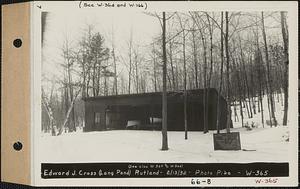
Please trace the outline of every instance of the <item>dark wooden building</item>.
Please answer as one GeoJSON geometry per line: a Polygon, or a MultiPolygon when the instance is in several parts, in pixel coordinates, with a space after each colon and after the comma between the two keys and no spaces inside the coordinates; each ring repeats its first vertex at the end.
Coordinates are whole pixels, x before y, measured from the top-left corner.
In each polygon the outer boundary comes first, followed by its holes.
{"type": "MultiPolygon", "coordinates": [[[[162,107],[162,92],[156,92],[154,93],[131,94],[110,96],[104,96],[84,98],[85,106],[85,125],[84,132],[114,129],[161,129],[162,107]]],[[[203,130],[204,120],[204,101],[203,97],[204,91],[203,89],[199,89],[195,90],[187,90],[187,122],[189,131],[199,131],[203,130]]],[[[183,91],[167,93],[168,105],[168,130],[179,131],[184,130],[184,98],[183,91]]],[[[218,94],[216,90],[211,88],[212,89],[208,89],[208,101],[207,99],[208,111],[207,118],[209,130],[215,130],[217,122],[217,108],[218,94]]],[[[225,99],[221,96],[219,105],[220,111],[220,129],[224,129],[226,126],[226,116],[227,112],[225,99]]]]}

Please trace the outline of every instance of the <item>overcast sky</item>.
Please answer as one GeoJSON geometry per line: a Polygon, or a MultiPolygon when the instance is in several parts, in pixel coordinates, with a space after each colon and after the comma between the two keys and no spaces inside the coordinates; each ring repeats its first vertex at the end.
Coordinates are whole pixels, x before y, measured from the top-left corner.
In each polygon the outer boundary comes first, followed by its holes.
{"type": "MultiPolygon", "coordinates": [[[[71,46],[78,47],[78,43],[91,23],[94,27],[94,32],[98,32],[105,37],[106,46],[111,49],[111,45],[112,31],[114,31],[115,48],[117,56],[122,56],[126,59],[128,56],[128,43],[130,39],[130,33],[132,30],[133,42],[134,44],[138,45],[138,49],[141,55],[145,57],[149,54],[151,45],[153,38],[161,34],[161,27],[158,18],[148,15],[143,12],[139,12],[131,10],[117,10],[99,9],[99,11],[94,11],[88,12],[84,11],[75,11],[72,9],[67,11],[69,13],[57,11],[48,13],[47,23],[44,35],[45,41],[43,49],[43,64],[42,62],[43,73],[48,79],[53,80],[62,79],[62,68],[59,64],[63,63],[62,50],[63,43],[66,38],[71,42],[71,46]]],[[[272,17],[267,16],[265,21],[266,27],[270,26],[272,28],[267,28],[268,40],[274,40],[274,36],[281,38],[280,37],[280,22],[272,17]]],[[[124,62],[119,60],[117,63],[118,67],[117,73],[125,76],[128,75],[127,69],[124,65],[124,62]]],[[[247,19],[242,21],[241,26],[249,24],[247,19]]],[[[275,17],[278,17],[280,13],[276,12],[275,17]]],[[[215,14],[219,15],[219,11],[215,14]]],[[[268,16],[270,13],[266,13],[268,16]]]]}
{"type": "MultiPolygon", "coordinates": [[[[128,53],[128,46],[127,44],[130,38],[130,32],[132,29],[134,43],[139,44],[139,51],[142,52],[149,46],[153,38],[161,33],[161,27],[158,18],[144,14],[143,12],[125,11],[100,10],[96,12],[74,12],[70,11],[68,15],[64,12],[50,12],[47,18],[47,23],[45,31],[45,43],[43,49],[43,70],[48,76],[46,77],[52,77],[51,75],[59,76],[61,68],[58,64],[62,61],[61,52],[61,48],[66,36],[73,46],[76,47],[79,40],[83,35],[89,24],[95,25],[94,32],[99,32],[104,36],[107,47],[111,48],[112,28],[114,31],[114,37],[116,52],[125,55],[128,53]]],[[[119,69],[124,69],[121,64],[119,69]]]]}

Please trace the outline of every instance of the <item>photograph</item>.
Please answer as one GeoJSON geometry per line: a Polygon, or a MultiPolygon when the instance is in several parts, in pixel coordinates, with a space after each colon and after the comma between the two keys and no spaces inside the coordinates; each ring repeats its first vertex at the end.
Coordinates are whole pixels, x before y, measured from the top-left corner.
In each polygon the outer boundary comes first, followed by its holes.
{"type": "Polygon", "coordinates": [[[289,81],[288,77],[289,63],[289,26],[287,20],[289,14],[285,11],[183,11],[163,12],[102,10],[94,12],[41,12],[42,49],[41,114],[42,119],[40,144],[43,148],[39,153],[46,162],[134,162],[235,163],[264,162],[288,162],[289,128],[294,126],[289,124],[289,81]]]}

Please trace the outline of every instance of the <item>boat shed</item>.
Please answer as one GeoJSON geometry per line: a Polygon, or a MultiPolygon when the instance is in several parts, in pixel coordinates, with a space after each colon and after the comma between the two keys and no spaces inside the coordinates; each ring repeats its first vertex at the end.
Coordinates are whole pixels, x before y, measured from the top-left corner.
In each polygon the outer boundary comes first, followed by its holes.
{"type": "MultiPolygon", "coordinates": [[[[152,93],[126,94],[124,95],[104,96],[92,97],[84,98],[85,112],[85,124],[84,131],[87,132],[91,131],[132,129],[161,130],[162,110],[162,92],[154,92],[152,93]]],[[[205,90],[203,89],[187,90],[187,123],[189,131],[202,131],[204,128],[204,102],[206,102],[207,108],[207,124],[209,130],[215,130],[217,123],[217,107],[220,111],[220,115],[219,119],[220,123],[220,129],[226,128],[227,112],[227,104],[225,99],[221,95],[218,108],[218,93],[216,89],[211,88],[205,90]],[[204,91],[207,95],[207,100],[204,99],[204,91]]],[[[184,131],[184,91],[177,91],[175,92],[167,92],[167,126],[170,131],[184,131]]]]}

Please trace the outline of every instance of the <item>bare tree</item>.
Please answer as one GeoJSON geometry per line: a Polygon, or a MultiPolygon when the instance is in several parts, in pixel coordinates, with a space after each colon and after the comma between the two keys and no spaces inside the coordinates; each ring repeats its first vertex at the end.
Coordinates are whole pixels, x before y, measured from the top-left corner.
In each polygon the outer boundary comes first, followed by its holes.
{"type": "Polygon", "coordinates": [[[70,106],[68,110],[64,121],[62,126],[60,128],[59,132],[56,134],[58,135],[62,134],[63,130],[63,128],[65,128],[70,116],[71,111],[74,110],[74,104],[77,98],[80,93],[81,89],[81,86],[80,88],[74,95],[74,97],[72,101],[71,102],[70,106]]]}
{"type": "Polygon", "coordinates": [[[134,61],[135,71],[134,69],[135,75],[135,83],[136,93],[139,93],[139,62],[140,64],[138,48],[135,48],[133,53],[134,57],[134,61]]]}
{"type": "Polygon", "coordinates": [[[195,26],[195,22],[193,19],[193,27],[192,36],[193,52],[194,65],[195,75],[195,87],[198,88],[199,88],[199,83],[198,74],[199,76],[198,69],[198,64],[197,45],[196,41],[195,26]]]}
{"type": "Polygon", "coordinates": [[[170,40],[169,43],[169,57],[171,70],[172,82],[172,86],[173,90],[178,90],[177,87],[176,81],[175,78],[174,64],[173,61],[173,53],[174,43],[173,45],[174,41],[172,40],[170,40]]]}
{"type": "MultiPolygon", "coordinates": [[[[62,65],[64,69],[65,77],[65,83],[64,81],[66,93],[65,94],[66,99],[65,101],[66,105],[66,109],[69,109],[70,105],[71,107],[71,103],[74,99],[73,88],[72,82],[73,84],[72,74],[73,76],[72,71],[74,66],[75,60],[74,51],[71,46],[70,48],[70,43],[68,39],[66,38],[63,45],[62,50],[64,61],[64,62],[62,65]]],[[[71,132],[76,130],[75,112],[73,108],[72,107],[71,112],[72,112],[71,116],[71,120],[72,122],[68,124],[70,133],[71,132]]]]}
{"type": "Polygon", "coordinates": [[[220,40],[221,45],[220,54],[221,62],[220,77],[220,81],[218,93],[217,111],[217,133],[221,132],[220,131],[219,128],[220,130],[220,102],[222,89],[223,81],[223,69],[224,61],[224,57],[223,40],[224,42],[223,37],[224,36],[223,29],[223,10],[221,13],[221,26],[220,30],[221,30],[220,34],[221,42],[220,40]]]}
{"type": "Polygon", "coordinates": [[[56,136],[58,132],[57,129],[57,125],[55,119],[53,115],[53,111],[48,99],[44,91],[43,86],[42,88],[42,103],[44,106],[48,116],[49,120],[49,127],[51,131],[52,136],[56,136]]]}
{"type": "Polygon", "coordinates": [[[168,146],[167,129],[167,97],[166,84],[167,66],[166,47],[166,21],[165,12],[163,12],[162,15],[162,41],[163,59],[163,83],[162,102],[162,119],[163,117],[162,126],[162,150],[168,150],[168,146]]]}
{"type": "Polygon", "coordinates": [[[113,86],[114,94],[117,95],[118,95],[118,86],[117,71],[117,66],[116,59],[115,48],[114,33],[114,28],[112,28],[112,56],[113,60],[114,72],[114,86],[113,84],[114,88],[113,86]]]}
{"type": "Polygon", "coordinates": [[[156,57],[155,46],[153,42],[153,47],[152,51],[153,55],[153,78],[154,88],[154,92],[157,92],[157,70],[156,72],[157,66],[157,59],[156,57]]]}
{"type": "Polygon", "coordinates": [[[128,54],[129,58],[129,67],[128,82],[128,94],[130,94],[131,90],[131,83],[132,67],[132,54],[133,44],[132,31],[131,29],[130,33],[129,46],[129,50],[128,54]]]}
{"type": "Polygon", "coordinates": [[[269,92],[268,92],[270,103],[270,114],[271,118],[270,123],[272,128],[273,122],[277,127],[277,123],[274,111],[274,104],[273,93],[272,82],[270,74],[271,70],[270,66],[269,57],[268,47],[266,37],[265,27],[264,20],[264,12],[261,12],[262,30],[264,45],[265,52],[265,56],[267,68],[267,88],[269,92]]]}
{"type": "Polygon", "coordinates": [[[187,77],[186,60],[186,38],[185,29],[183,25],[182,21],[179,15],[177,13],[177,15],[179,19],[180,26],[182,30],[182,49],[183,55],[184,73],[184,122],[185,138],[187,141],[188,137],[188,133],[187,112],[187,81],[187,77]]]}
{"type": "Polygon", "coordinates": [[[229,73],[230,75],[229,66],[229,46],[228,44],[229,40],[228,36],[229,36],[228,30],[229,22],[228,16],[228,12],[226,10],[225,15],[225,27],[226,25],[225,34],[225,42],[226,60],[226,67],[227,91],[227,119],[226,130],[228,134],[230,132],[231,120],[231,107],[230,90],[230,84],[229,73]]]}
{"type": "Polygon", "coordinates": [[[240,53],[240,61],[242,65],[242,68],[244,73],[244,77],[243,77],[244,79],[245,89],[247,93],[247,97],[245,101],[246,101],[247,110],[248,110],[248,106],[247,99],[248,97],[249,105],[249,110],[250,110],[249,114],[249,118],[252,118],[253,117],[251,105],[250,100],[251,99],[250,96],[250,90],[248,84],[248,79],[246,70],[245,61],[244,53],[243,51],[241,39],[240,35],[237,37],[239,37],[240,53]]]}
{"type": "MultiPolygon", "coordinates": [[[[262,77],[261,77],[263,73],[262,74],[263,68],[263,63],[261,51],[259,45],[259,40],[258,33],[259,35],[258,28],[258,24],[256,24],[256,31],[254,32],[255,34],[255,39],[256,51],[255,55],[256,69],[258,70],[256,70],[258,78],[259,88],[259,97],[260,107],[261,115],[262,125],[264,128],[264,117],[263,100],[263,90],[262,81],[262,77]]],[[[256,16],[256,23],[258,22],[256,16]]]]}
{"type": "Polygon", "coordinates": [[[284,63],[285,67],[284,72],[284,112],[283,121],[283,125],[287,125],[288,109],[288,84],[289,86],[288,79],[289,56],[288,49],[288,29],[286,21],[286,17],[285,12],[280,12],[281,16],[281,22],[282,34],[284,50],[284,63]]]}
{"type": "Polygon", "coordinates": [[[204,61],[203,68],[203,85],[204,89],[203,96],[203,113],[204,117],[203,124],[203,132],[206,133],[208,132],[208,118],[207,120],[208,113],[207,94],[207,58],[206,51],[207,47],[204,33],[203,31],[204,27],[202,27],[199,20],[201,20],[201,18],[199,14],[198,13],[194,13],[194,16],[191,12],[190,14],[192,18],[195,22],[197,26],[200,33],[203,49],[203,57],[204,61]]]}
{"type": "MultiPolygon", "coordinates": [[[[208,23],[209,36],[210,40],[210,69],[209,74],[208,81],[207,83],[209,89],[210,85],[213,69],[213,37],[214,25],[212,21],[211,22],[211,17],[209,16],[207,12],[205,12],[208,23]]],[[[208,94],[207,95],[208,97],[208,94]]],[[[207,99],[208,101],[208,98],[207,99]]]]}

